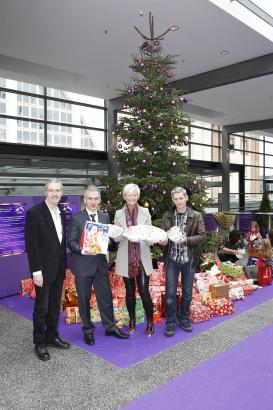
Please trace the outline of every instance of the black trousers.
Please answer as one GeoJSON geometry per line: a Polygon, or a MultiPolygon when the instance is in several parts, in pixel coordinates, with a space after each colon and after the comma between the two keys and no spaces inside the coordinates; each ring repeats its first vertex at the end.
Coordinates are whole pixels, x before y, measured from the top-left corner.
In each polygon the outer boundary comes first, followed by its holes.
{"type": "Polygon", "coordinates": [[[94,329],[94,326],[91,320],[90,309],[90,299],[92,287],[93,285],[99,310],[103,326],[107,330],[112,330],[116,328],[113,312],[112,292],[111,290],[107,268],[107,264],[105,261],[105,266],[98,265],[97,271],[95,273],[76,275],[75,278],[76,288],[78,296],[80,316],[83,322],[83,326],[82,328],[84,333],[92,333],[94,329]]]}
{"type": "Polygon", "coordinates": [[[145,272],[144,268],[142,266],[139,273],[136,278],[131,278],[123,277],[126,290],[126,304],[130,319],[135,319],[136,296],[135,295],[136,286],[135,282],[137,282],[139,294],[140,294],[144,310],[147,318],[147,322],[153,322],[153,305],[150,294],[149,289],[149,276],[145,272]]]}
{"type": "Polygon", "coordinates": [[[60,307],[64,276],[65,275],[63,269],[60,269],[52,282],[49,282],[44,279],[43,287],[35,286],[36,296],[33,317],[33,340],[34,344],[46,344],[48,339],[52,339],[59,335],[57,329],[60,311],[60,307]]]}

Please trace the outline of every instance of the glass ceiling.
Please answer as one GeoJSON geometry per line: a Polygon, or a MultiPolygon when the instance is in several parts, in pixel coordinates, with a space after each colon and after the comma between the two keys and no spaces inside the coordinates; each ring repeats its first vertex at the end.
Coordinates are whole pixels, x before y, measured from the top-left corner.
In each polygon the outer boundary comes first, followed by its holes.
{"type": "Polygon", "coordinates": [[[265,37],[273,42],[273,0],[208,0],[224,10],[250,27],[254,30],[258,32],[265,37]]]}

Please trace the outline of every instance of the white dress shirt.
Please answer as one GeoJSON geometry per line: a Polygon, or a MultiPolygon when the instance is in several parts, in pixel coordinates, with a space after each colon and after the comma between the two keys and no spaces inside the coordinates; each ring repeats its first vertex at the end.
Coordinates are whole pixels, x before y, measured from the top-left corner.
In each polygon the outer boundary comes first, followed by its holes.
{"type": "Polygon", "coordinates": [[[86,210],[89,216],[91,222],[92,220],[92,219],[90,215],[95,215],[94,219],[96,220],[93,222],[98,223],[98,214],[96,210],[96,212],[92,212],[88,209],[86,207],[86,210]]]}

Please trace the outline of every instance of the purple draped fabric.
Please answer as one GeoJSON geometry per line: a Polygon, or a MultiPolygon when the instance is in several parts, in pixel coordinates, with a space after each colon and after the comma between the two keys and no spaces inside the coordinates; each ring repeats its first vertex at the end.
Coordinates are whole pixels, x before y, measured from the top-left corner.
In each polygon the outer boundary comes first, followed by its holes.
{"type": "Polygon", "coordinates": [[[217,229],[219,225],[215,218],[214,218],[213,214],[205,214],[204,217],[205,229],[208,233],[209,232],[217,230],[217,229]]]}
{"type": "Polygon", "coordinates": [[[239,229],[242,233],[246,233],[248,232],[250,227],[250,223],[253,221],[256,221],[256,216],[253,212],[253,214],[247,214],[237,215],[237,218],[239,218],[239,229]]]}

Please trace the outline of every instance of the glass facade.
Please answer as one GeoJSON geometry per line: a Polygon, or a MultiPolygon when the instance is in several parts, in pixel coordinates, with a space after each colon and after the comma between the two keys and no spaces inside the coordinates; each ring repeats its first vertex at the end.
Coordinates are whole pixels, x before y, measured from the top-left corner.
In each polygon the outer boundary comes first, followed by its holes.
{"type": "Polygon", "coordinates": [[[0,142],[28,144],[57,147],[104,151],[107,151],[106,124],[106,111],[104,100],[58,89],[48,88],[38,85],[0,78],[0,142]]]}

